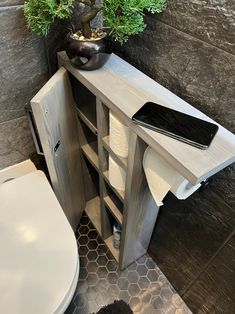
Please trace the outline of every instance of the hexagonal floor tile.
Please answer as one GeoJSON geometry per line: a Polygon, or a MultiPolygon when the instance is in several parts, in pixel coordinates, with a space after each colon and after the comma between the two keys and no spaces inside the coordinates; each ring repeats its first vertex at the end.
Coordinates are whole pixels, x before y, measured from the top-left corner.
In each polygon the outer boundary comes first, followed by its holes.
{"type": "Polygon", "coordinates": [[[94,261],[90,261],[90,263],[89,261],[87,265],[86,268],[87,266],[87,270],[90,274],[91,273],[97,272],[98,268],[98,266],[96,262],[94,261]]]}
{"type": "Polygon", "coordinates": [[[131,296],[137,296],[140,291],[140,289],[138,285],[136,284],[130,284],[128,288],[128,291],[131,296]]]}
{"type": "Polygon", "coordinates": [[[138,284],[141,289],[144,290],[148,289],[150,284],[150,282],[147,277],[140,277],[139,281],[138,279],[138,284]]]}
{"type": "Polygon", "coordinates": [[[79,244],[82,245],[87,245],[87,244],[89,240],[87,235],[81,235],[78,239],[79,244]]]}
{"type": "Polygon", "coordinates": [[[138,265],[139,264],[145,264],[145,263],[147,259],[146,255],[144,255],[136,261],[138,265]]]}
{"type": "Polygon", "coordinates": [[[98,290],[97,286],[89,286],[86,293],[87,299],[88,301],[95,300],[99,291],[98,290]]]}
{"type": "Polygon", "coordinates": [[[158,281],[159,277],[158,273],[154,270],[149,270],[147,274],[147,276],[150,281],[150,282],[154,282],[158,281]]]}
{"type": "Polygon", "coordinates": [[[105,266],[108,262],[108,260],[106,256],[104,254],[103,256],[99,256],[97,259],[97,262],[99,266],[105,266]]]}
{"type": "Polygon", "coordinates": [[[153,258],[147,258],[146,263],[145,264],[148,269],[155,269],[156,267],[156,263],[151,259],[153,258]]]}
{"type": "Polygon", "coordinates": [[[96,230],[91,230],[90,232],[89,230],[88,237],[91,241],[92,238],[93,240],[98,238],[98,234],[96,230]]]}
{"type": "Polygon", "coordinates": [[[75,297],[74,300],[74,304],[75,302],[76,306],[80,308],[80,307],[84,307],[87,303],[87,298],[85,294],[78,293],[75,297]]]}
{"type": "Polygon", "coordinates": [[[91,250],[96,250],[98,248],[98,244],[96,240],[89,240],[89,241],[87,245],[88,249],[91,250]]]}
{"type": "Polygon", "coordinates": [[[89,286],[95,286],[97,284],[98,280],[98,278],[96,274],[94,273],[89,273],[87,278],[87,282],[89,286]]]}
{"type": "Polygon", "coordinates": [[[182,300],[176,293],[160,270],[152,259],[146,254],[130,265],[124,271],[118,270],[118,264],[86,215],[81,218],[81,224],[76,232],[79,255],[80,255],[80,272],[79,279],[74,298],[65,314],[86,314],[95,313],[103,306],[113,302],[116,299],[121,299],[130,304],[135,314],[187,314],[191,313],[182,300]]]}
{"type": "Polygon", "coordinates": [[[131,308],[134,312],[135,313],[141,311],[143,305],[142,304],[140,301],[141,300],[137,297],[131,297],[129,304],[131,308]]]}
{"type": "Polygon", "coordinates": [[[107,268],[104,266],[99,266],[96,272],[98,277],[101,279],[103,278],[107,278],[108,272],[107,268]]]}
{"type": "Polygon", "coordinates": [[[115,260],[111,260],[110,262],[109,260],[106,266],[109,272],[112,272],[117,270],[118,266],[117,262],[115,260]]]}
{"type": "Polygon", "coordinates": [[[80,267],[79,275],[79,279],[83,279],[82,280],[86,279],[88,275],[87,268],[85,267],[80,267]]]}
{"type": "Polygon", "coordinates": [[[95,261],[98,257],[98,255],[96,251],[89,251],[89,253],[87,255],[88,260],[91,261],[95,261]]]}
{"type": "Polygon", "coordinates": [[[120,290],[128,290],[129,285],[129,281],[125,278],[119,278],[117,282],[117,284],[120,290]]]}
{"type": "Polygon", "coordinates": [[[99,244],[97,248],[97,252],[99,256],[103,255],[107,255],[106,254],[108,250],[106,245],[104,244],[99,244]]]}
{"type": "Polygon", "coordinates": [[[113,272],[112,272],[108,274],[107,279],[110,284],[116,284],[118,279],[118,277],[117,273],[113,272]]]}
{"type": "Polygon", "coordinates": [[[90,220],[86,215],[83,215],[80,221],[80,226],[85,226],[89,224],[90,220]]]}
{"type": "Polygon", "coordinates": [[[148,270],[145,265],[138,265],[137,267],[137,271],[140,277],[141,276],[146,276],[146,275],[148,271],[148,270]]]}
{"type": "Polygon", "coordinates": [[[127,278],[130,283],[137,283],[139,279],[139,277],[136,271],[132,271],[128,272],[127,278]]]}
{"type": "Polygon", "coordinates": [[[120,291],[119,294],[119,299],[121,299],[125,301],[127,303],[129,303],[131,297],[130,296],[128,292],[129,291],[123,290],[125,291],[120,291]]]}

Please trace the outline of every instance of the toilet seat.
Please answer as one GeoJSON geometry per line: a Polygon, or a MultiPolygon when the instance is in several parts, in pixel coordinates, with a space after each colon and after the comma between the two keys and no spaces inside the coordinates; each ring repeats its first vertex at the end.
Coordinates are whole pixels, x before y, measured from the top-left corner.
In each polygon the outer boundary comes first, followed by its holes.
{"type": "Polygon", "coordinates": [[[0,313],[17,314],[40,314],[63,313],[69,304],[75,291],[77,283],[79,271],[79,261],[76,240],[73,231],[68,222],[66,217],[53,192],[43,172],[39,171],[35,171],[6,183],[0,184],[0,313]]]}

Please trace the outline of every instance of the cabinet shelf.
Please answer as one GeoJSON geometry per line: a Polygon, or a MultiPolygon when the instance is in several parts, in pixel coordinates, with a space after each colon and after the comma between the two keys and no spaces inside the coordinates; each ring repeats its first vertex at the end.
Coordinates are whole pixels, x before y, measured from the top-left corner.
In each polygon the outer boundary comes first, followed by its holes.
{"type": "Polygon", "coordinates": [[[106,239],[105,242],[112,254],[116,260],[118,263],[119,261],[119,249],[114,248],[113,245],[113,235],[112,235],[106,239]]]}
{"type": "Polygon", "coordinates": [[[96,113],[96,109],[94,106],[90,106],[89,104],[81,107],[80,108],[76,106],[76,109],[79,117],[86,125],[96,136],[97,134],[97,128],[96,113]]]}
{"type": "Polygon", "coordinates": [[[119,156],[114,152],[113,151],[110,146],[109,143],[109,136],[104,136],[102,140],[104,148],[109,152],[112,158],[116,161],[118,165],[126,170],[127,170],[127,158],[122,158],[124,157],[119,156]]]}
{"type": "Polygon", "coordinates": [[[109,172],[108,170],[104,172],[103,175],[104,178],[107,183],[117,196],[120,200],[121,202],[125,202],[124,201],[125,192],[121,190],[119,190],[114,187],[110,184],[109,177],[109,172]]]}
{"type": "Polygon", "coordinates": [[[88,143],[81,146],[82,151],[87,158],[95,168],[98,172],[99,170],[98,160],[97,145],[97,141],[93,141],[95,142],[88,143]]]}
{"type": "Polygon", "coordinates": [[[100,235],[101,235],[101,225],[100,208],[100,200],[99,196],[97,196],[87,202],[86,204],[85,211],[87,215],[90,219],[94,225],[100,235]]]}
{"type": "Polygon", "coordinates": [[[115,219],[122,225],[123,217],[123,216],[117,205],[117,202],[115,200],[115,195],[108,195],[104,197],[104,203],[106,207],[107,207],[115,219]]]}

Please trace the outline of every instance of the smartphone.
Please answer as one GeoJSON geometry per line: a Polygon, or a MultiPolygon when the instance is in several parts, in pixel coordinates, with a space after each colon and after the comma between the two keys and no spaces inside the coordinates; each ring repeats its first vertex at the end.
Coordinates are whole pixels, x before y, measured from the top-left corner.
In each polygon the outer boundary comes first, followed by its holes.
{"type": "Polygon", "coordinates": [[[218,125],[197,118],[169,108],[160,105],[152,102],[147,102],[133,115],[132,119],[135,123],[163,134],[196,147],[202,149],[207,149],[211,143],[218,129],[218,125]]]}

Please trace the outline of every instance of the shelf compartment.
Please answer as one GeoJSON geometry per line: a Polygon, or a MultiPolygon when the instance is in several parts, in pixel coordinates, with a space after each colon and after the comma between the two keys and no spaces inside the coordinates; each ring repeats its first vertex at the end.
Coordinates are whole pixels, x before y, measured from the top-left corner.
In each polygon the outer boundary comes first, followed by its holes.
{"type": "Polygon", "coordinates": [[[85,211],[87,215],[97,230],[100,235],[101,235],[101,225],[100,208],[100,198],[97,196],[87,202],[86,204],[85,211]]]}
{"type": "Polygon", "coordinates": [[[109,172],[107,169],[103,174],[103,176],[105,180],[109,186],[117,196],[120,200],[122,202],[124,202],[125,192],[121,190],[119,190],[114,187],[110,184],[109,177],[109,172]]]}
{"type": "Polygon", "coordinates": [[[113,235],[112,235],[106,239],[105,242],[112,254],[116,260],[118,263],[119,261],[119,249],[114,248],[113,245],[113,235]]]}
{"type": "Polygon", "coordinates": [[[111,156],[119,165],[120,166],[126,170],[127,170],[127,158],[122,158],[124,157],[119,156],[114,152],[113,151],[110,146],[109,143],[109,136],[104,136],[102,140],[104,148],[109,152],[111,156]]]}
{"type": "Polygon", "coordinates": [[[81,146],[82,151],[85,156],[95,168],[98,172],[99,171],[98,156],[98,150],[97,141],[93,141],[95,142],[88,143],[81,146]]]}
{"type": "Polygon", "coordinates": [[[85,86],[72,75],[70,73],[70,79],[73,95],[73,96],[75,103],[75,107],[77,111],[79,117],[94,134],[97,134],[97,122],[96,103],[96,99],[95,95],[90,92],[85,86]]]}
{"type": "Polygon", "coordinates": [[[120,202],[113,193],[104,197],[104,203],[105,205],[111,213],[116,220],[122,225],[123,217],[121,210],[120,212],[121,205],[120,207],[120,202]]]}
{"type": "Polygon", "coordinates": [[[89,104],[79,107],[75,106],[79,117],[92,132],[96,135],[97,135],[97,128],[96,111],[96,107],[92,106],[89,104]]]}

